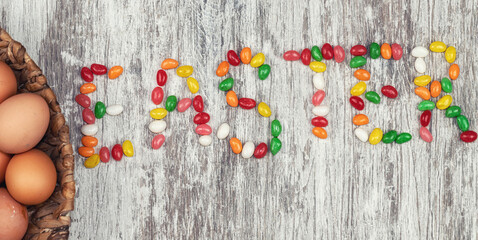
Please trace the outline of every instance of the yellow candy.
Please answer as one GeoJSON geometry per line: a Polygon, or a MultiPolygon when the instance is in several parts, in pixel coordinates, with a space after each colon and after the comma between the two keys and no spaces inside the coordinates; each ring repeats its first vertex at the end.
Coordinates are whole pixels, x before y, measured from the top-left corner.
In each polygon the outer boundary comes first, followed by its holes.
{"type": "Polygon", "coordinates": [[[269,107],[266,103],[262,102],[258,104],[258,110],[259,114],[265,117],[270,117],[271,115],[271,111],[269,107]]]}
{"type": "Polygon", "coordinates": [[[446,95],[437,101],[436,106],[439,109],[443,110],[448,108],[451,104],[453,100],[453,99],[450,95],[446,95]]]}
{"type": "Polygon", "coordinates": [[[187,66],[182,66],[177,69],[176,71],[178,76],[183,77],[189,77],[193,72],[193,67],[191,66],[185,65],[187,66]]]}
{"type": "Polygon", "coordinates": [[[433,52],[445,52],[446,48],[447,48],[446,44],[440,41],[436,41],[432,43],[431,42],[429,49],[433,52]]]}
{"type": "Polygon", "coordinates": [[[132,142],[128,140],[127,140],[123,142],[122,147],[124,155],[128,157],[132,157],[134,154],[134,150],[132,142]]]}
{"type": "Polygon", "coordinates": [[[366,90],[366,88],[367,86],[365,82],[361,82],[357,83],[353,88],[352,86],[351,92],[350,90],[351,95],[356,96],[362,95],[366,90]]]}
{"type": "Polygon", "coordinates": [[[192,94],[193,94],[197,93],[199,89],[199,85],[196,79],[195,79],[191,77],[187,78],[187,84],[189,89],[192,94]]]}
{"type": "Polygon", "coordinates": [[[255,55],[251,60],[250,65],[255,68],[259,67],[264,64],[265,60],[265,55],[263,53],[259,53],[255,55]]]}
{"type": "Polygon", "coordinates": [[[415,85],[422,87],[426,86],[427,85],[431,82],[431,77],[428,75],[421,75],[423,76],[416,77],[414,80],[415,85]]]}
{"type": "Polygon", "coordinates": [[[150,116],[154,119],[155,119],[159,120],[164,118],[165,116],[166,118],[167,113],[168,113],[166,109],[162,108],[157,108],[150,111],[150,116]]]}
{"type": "Polygon", "coordinates": [[[448,63],[453,63],[455,61],[456,57],[456,49],[452,46],[451,46],[447,48],[445,52],[445,58],[448,63]]]}
{"type": "Polygon", "coordinates": [[[383,131],[379,128],[375,128],[371,133],[369,137],[369,140],[370,144],[375,145],[379,143],[382,139],[383,135],[383,131]]]}
{"type": "Polygon", "coordinates": [[[96,167],[99,163],[100,162],[100,158],[98,154],[93,154],[93,155],[89,157],[85,160],[84,165],[87,168],[92,168],[96,167]]]}
{"type": "Polygon", "coordinates": [[[315,72],[319,72],[317,73],[324,72],[326,69],[326,64],[322,62],[314,61],[309,64],[310,69],[314,71],[315,72]]]}

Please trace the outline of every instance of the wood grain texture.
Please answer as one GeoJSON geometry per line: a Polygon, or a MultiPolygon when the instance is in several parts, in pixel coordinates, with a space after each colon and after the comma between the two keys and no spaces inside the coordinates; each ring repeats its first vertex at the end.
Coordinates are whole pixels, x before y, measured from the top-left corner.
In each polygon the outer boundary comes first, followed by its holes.
{"type": "MultiPolygon", "coordinates": [[[[81,109],[73,100],[82,82],[79,69],[94,62],[124,66],[124,73],[117,81],[99,77],[95,80],[98,90],[91,98],[110,104],[123,104],[126,110],[120,117],[107,117],[99,121],[101,144],[109,146],[130,138],[136,147],[135,157],[105,164],[91,170],[83,168],[80,156],[76,161],[77,198],[75,210],[72,214],[71,239],[409,239],[478,239],[478,170],[476,145],[459,142],[459,131],[453,120],[444,117],[443,111],[434,111],[430,129],[436,139],[429,144],[419,140],[418,99],[413,93],[414,59],[409,54],[413,47],[439,40],[457,47],[461,76],[453,83],[455,104],[462,106],[474,129],[477,123],[477,72],[474,59],[477,54],[477,1],[435,1],[431,0],[393,1],[209,1],[71,1],[67,4],[52,0],[42,2],[20,0],[0,2],[2,27],[25,46],[44,72],[57,95],[71,127],[72,142],[76,148],[80,143],[81,109]],[[195,67],[194,75],[199,82],[214,129],[225,120],[232,125],[232,134],[242,140],[269,141],[269,121],[250,111],[228,108],[217,85],[220,80],[214,73],[218,63],[224,60],[228,49],[251,47],[254,53],[264,52],[273,71],[266,81],[258,81],[257,71],[247,66],[235,67],[229,73],[237,79],[235,88],[239,96],[248,96],[269,103],[274,117],[282,121],[284,130],[281,136],[284,146],[278,155],[259,160],[245,160],[230,151],[227,141],[214,140],[210,147],[199,146],[192,121],[193,110],[182,114],[175,112],[167,118],[166,143],[161,150],[153,151],[149,147],[152,134],[147,130],[149,110],[155,107],[148,98],[155,85],[155,74],[164,58],[171,57],[195,67]],[[367,66],[373,75],[368,88],[378,90],[385,84],[395,85],[401,94],[398,100],[384,99],[382,104],[365,108],[373,126],[411,132],[414,138],[411,143],[373,146],[361,142],[353,136],[352,118],[355,113],[348,102],[349,90],[356,82],[348,64],[328,61],[326,100],[331,108],[327,140],[319,140],[310,133],[312,82],[312,71],[300,63],[282,61],[282,52],[291,49],[299,50],[328,42],[348,49],[358,43],[369,45],[372,41],[402,44],[406,53],[401,61],[372,60],[367,66]]],[[[443,57],[435,54],[426,59],[430,75],[436,80],[446,75],[448,66],[443,57]]],[[[184,81],[170,71],[166,94],[176,94],[179,98],[191,96],[184,81]]]]}

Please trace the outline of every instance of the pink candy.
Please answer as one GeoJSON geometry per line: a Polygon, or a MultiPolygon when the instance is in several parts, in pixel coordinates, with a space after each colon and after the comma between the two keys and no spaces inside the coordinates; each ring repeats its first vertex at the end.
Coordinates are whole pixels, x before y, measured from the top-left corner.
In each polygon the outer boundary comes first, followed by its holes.
{"type": "Polygon", "coordinates": [[[184,98],[180,100],[177,105],[177,110],[180,112],[184,112],[191,106],[192,102],[193,101],[189,98],[184,98]]]}
{"type": "Polygon", "coordinates": [[[298,54],[300,53],[294,50],[290,50],[290,51],[285,52],[283,56],[284,60],[289,61],[296,61],[300,59],[301,58],[301,54],[298,54]]]}
{"type": "Polygon", "coordinates": [[[154,104],[158,105],[161,104],[162,101],[164,96],[164,92],[162,88],[161,87],[157,87],[153,89],[151,96],[151,98],[154,104]]]}
{"type": "Polygon", "coordinates": [[[110,160],[110,153],[108,148],[106,147],[102,147],[100,150],[99,154],[100,158],[101,161],[105,163],[109,162],[110,160]]]}
{"type": "Polygon", "coordinates": [[[316,106],[320,105],[325,97],[326,94],[325,93],[323,90],[319,90],[313,95],[312,100],[312,102],[314,106],[316,106]]]}
{"type": "Polygon", "coordinates": [[[334,49],[334,57],[336,62],[339,63],[343,62],[345,58],[345,53],[344,49],[340,46],[335,46],[334,49]]]}
{"type": "Polygon", "coordinates": [[[212,132],[212,130],[210,126],[206,124],[201,124],[197,126],[195,131],[196,131],[197,134],[202,135],[210,135],[212,132]]]}
{"type": "Polygon", "coordinates": [[[402,48],[399,44],[395,43],[391,45],[392,52],[392,56],[394,60],[398,60],[401,59],[401,58],[403,54],[403,50],[402,48]]]}
{"type": "Polygon", "coordinates": [[[420,130],[420,137],[426,142],[432,142],[433,138],[433,137],[429,130],[425,127],[421,127],[420,130]]]}
{"type": "Polygon", "coordinates": [[[83,121],[88,124],[93,124],[95,123],[95,119],[96,119],[94,114],[93,111],[88,108],[84,108],[86,109],[83,109],[82,114],[83,121]]]}
{"type": "Polygon", "coordinates": [[[85,108],[89,108],[91,104],[91,100],[90,99],[87,95],[83,94],[79,94],[75,97],[75,101],[81,106],[85,108]]]}
{"type": "Polygon", "coordinates": [[[151,145],[153,149],[158,149],[164,144],[165,140],[165,136],[161,134],[157,135],[153,138],[151,145]]]}

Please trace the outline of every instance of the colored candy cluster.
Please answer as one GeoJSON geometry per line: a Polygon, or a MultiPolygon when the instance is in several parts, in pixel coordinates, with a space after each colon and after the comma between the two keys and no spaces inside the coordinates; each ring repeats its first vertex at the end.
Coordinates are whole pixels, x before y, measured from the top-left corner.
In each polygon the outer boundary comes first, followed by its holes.
{"type": "MultiPolygon", "coordinates": [[[[81,70],[81,76],[83,80],[87,82],[81,86],[80,91],[81,93],[75,97],[75,101],[84,108],[82,112],[82,119],[86,124],[81,127],[81,132],[84,135],[81,140],[83,146],[78,149],[78,153],[82,156],[87,158],[84,162],[84,166],[88,168],[93,168],[97,166],[100,161],[105,162],[109,162],[110,158],[110,150],[105,146],[100,149],[99,154],[95,154],[95,148],[98,144],[98,139],[94,137],[98,131],[98,126],[96,123],[96,119],[102,119],[107,114],[111,116],[115,116],[121,114],[123,111],[123,106],[116,104],[106,107],[104,103],[100,101],[97,101],[94,108],[94,112],[90,109],[91,101],[90,97],[87,95],[96,91],[96,86],[92,83],[94,79],[94,75],[101,75],[108,74],[109,79],[117,79],[122,73],[124,69],[120,66],[115,66],[108,70],[105,65],[97,64],[92,64],[90,68],[84,67],[81,70]]],[[[134,149],[130,140],[125,140],[122,145],[116,144],[112,149],[111,154],[114,159],[118,161],[122,159],[123,154],[129,157],[134,156],[134,149]]]]}

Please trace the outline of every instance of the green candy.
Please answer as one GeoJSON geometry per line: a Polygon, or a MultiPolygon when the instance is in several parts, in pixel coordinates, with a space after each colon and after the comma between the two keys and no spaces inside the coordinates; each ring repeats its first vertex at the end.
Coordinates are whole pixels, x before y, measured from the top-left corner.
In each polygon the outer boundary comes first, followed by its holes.
{"type": "Polygon", "coordinates": [[[374,91],[369,91],[365,93],[365,98],[369,101],[376,104],[380,103],[381,99],[379,95],[374,91]]]}
{"type": "Polygon", "coordinates": [[[398,135],[395,141],[398,145],[399,144],[405,143],[411,140],[412,138],[411,134],[404,132],[406,133],[402,133],[398,135]]]}
{"type": "Polygon", "coordinates": [[[321,53],[321,51],[318,46],[313,46],[311,49],[311,54],[312,58],[313,58],[317,61],[322,61],[323,57],[321,53]]]}
{"type": "Polygon", "coordinates": [[[418,106],[418,110],[423,111],[427,110],[431,110],[435,108],[435,103],[431,101],[427,100],[425,100],[421,102],[420,103],[418,106]]]}
{"type": "Polygon", "coordinates": [[[445,77],[441,81],[441,87],[443,91],[447,93],[451,93],[453,89],[452,83],[451,83],[450,79],[449,79],[445,77]]]}
{"type": "Polygon", "coordinates": [[[280,121],[276,119],[271,122],[271,132],[272,136],[277,137],[281,134],[282,130],[282,127],[280,122],[278,122],[280,121]]]}
{"type": "Polygon", "coordinates": [[[97,102],[96,102],[94,111],[95,115],[96,118],[99,119],[103,118],[106,112],[106,107],[104,103],[100,101],[99,101],[97,102]]]}
{"type": "Polygon", "coordinates": [[[276,137],[275,137],[271,139],[270,148],[270,150],[273,155],[277,154],[280,150],[282,146],[282,142],[276,137]]]}
{"type": "Polygon", "coordinates": [[[231,89],[233,87],[234,83],[234,82],[233,78],[228,78],[224,80],[219,84],[219,89],[223,91],[227,91],[231,89]]]}
{"type": "Polygon", "coordinates": [[[367,61],[366,60],[363,56],[357,56],[353,58],[352,58],[350,62],[350,67],[353,68],[357,68],[365,65],[367,61]]]}
{"type": "Polygon", "coordinates": [[[259,67],[258,74],[260,80],[264,80],[269,76],[271,68],[270,65],[266,64],[263,64],[263,65],[259,67]]]}
{"type": "Polygon", "coordinates": [[[383,135],[382,142],[388,144],[394,142],[396,139],[398,134],[397,131],[392,130],[383,135]]]}
{"type": "Polygon", "coordinates": [[[445,116],[449,118],[453,118],[458,117],[461,113],[462,110],[461,109],[459,106],[450,106],[450,107],[446,109],[445,116]]]}
{"type": "Polygon", "coordinates": [[[381,51],[379,44],[378,44],[374,42],[372,43],[371,44],[369,48],[369,52],[370,56],[372,59],[376,59],[380,57],[381,51]]]}
{"type": "Polygon", "coordinates": [[[172,112],[176,108],[177,102],[177,97],[173,95],[170,95],[166,100],[165,104],[165,108],[168,112],[172,112]]]}
{"type": "Polygon", "coordinates": [[[465,116],[461,115],[456,118],[458,126],[460,129],[460,130],[464,132],[469,130],[469,122],[467,118],[465,116]]]}

